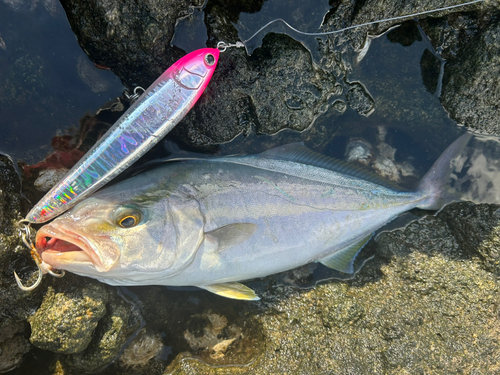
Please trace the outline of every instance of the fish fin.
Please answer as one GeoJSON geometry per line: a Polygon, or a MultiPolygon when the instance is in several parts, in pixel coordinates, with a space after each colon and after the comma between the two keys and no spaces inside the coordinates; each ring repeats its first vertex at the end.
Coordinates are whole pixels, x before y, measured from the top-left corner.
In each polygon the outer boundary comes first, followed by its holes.
{"type": "Polygon", "coordinates": [[[381,177],[361,166],[336,159],[320,154],[311,150],[301,142],[296,142],[268,150],[258,155],[267,158],[292,161],[322,168],[346,175],[372,182],[390,189],[401,191],[405,191],[401,187],[381,177]]]}
{"type": "Polygon", "coordinates": [[[233,246],[241,243],[247,240],[250,236],[254,234],[257,229],[257,224],[249,223],[236,223],[234,224],[230,224],[205,233],[205,236],[211,237],[216,239],[217,245],[217,252],[221,252],[233,246]]]}
{"type": "Polygon", "coordinates": [[[417,208],[435,210],[439,209],[446,204],[455,201],[460,200],[460,193],[451,188],[449,181],[455,166],[454,160],[460,156],[469,141],[473,135],[469,133],[465,133],[448,146],[425,175],[422,179],[419,185],[418,190],[424,193],[428,198],[418,205],[417,208]]]}
{"type": "Polygon", "coordinates": [[[200,288],[204,289],[220,296],[233,299],[244,300],[261,300],[252,289],[240,283],[236,282],[228,282],[226,283],[209,285],[207,286],[197,286],[200,288]]]}
{"type": "Polygon", "coordinates": [[[329,256],[318,261],[327,267],[346,273],[350,274],[354,273],[354,268],[353,266],[356,256],[359,252],[370,239],[372,237],[372,234],[341,250],[336,252],[329,256]]]}

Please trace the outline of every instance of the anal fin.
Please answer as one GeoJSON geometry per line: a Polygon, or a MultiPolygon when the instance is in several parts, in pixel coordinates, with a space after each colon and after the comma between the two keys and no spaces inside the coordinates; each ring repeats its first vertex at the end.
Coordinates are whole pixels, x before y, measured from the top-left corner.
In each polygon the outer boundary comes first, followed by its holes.
{"type": "Polygon", "coordinates": [[[204,289],[220,296],[233,299],[244,300],[260,300],[260,299],[253,290],[246,286],[240,283],[236,282],[227,282],[229,283],[216,284],[205,286],[197,286],[200,288],[204,289]]]}
{"type": "Polygon", "coordinates": [[[350,274],[354,273],[354,269],[353,264],[357,254],[371,238],[372,234],[358,241],[339,251],[338,251],[331,255],[318,261],[327,267],[346,273],[350,274]]]}

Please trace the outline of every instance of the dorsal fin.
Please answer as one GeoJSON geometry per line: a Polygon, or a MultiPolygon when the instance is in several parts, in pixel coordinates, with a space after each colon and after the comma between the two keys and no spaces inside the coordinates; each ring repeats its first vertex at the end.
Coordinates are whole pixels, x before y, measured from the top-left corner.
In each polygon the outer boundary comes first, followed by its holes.
{"type": "Polygon", "coordinates": [[[339,173],[372,182],[390,189],[400,191],[405,190],[390,181],[389,181],[362,167],[326,156],[313,151],[307,147],[301,142],[297,142],[273,148],[258,155],[270,159],[285,160],[305,164],[330,170],[339,173]]]}

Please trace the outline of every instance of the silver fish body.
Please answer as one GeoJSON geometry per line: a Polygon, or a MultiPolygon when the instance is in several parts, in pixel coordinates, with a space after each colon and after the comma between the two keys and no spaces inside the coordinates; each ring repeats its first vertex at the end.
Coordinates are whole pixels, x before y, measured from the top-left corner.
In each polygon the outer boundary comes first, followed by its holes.
{"type": "Polygon", "coordinates": [[[376,230],[403,212],[415,207],[434,208],[443,188],[443,182],[448,180],[451,157],[469,141],[462,137],[449,147],[423,180],[416,191],[406,192],[392,188],[373,176],[354,170],[308,151],[302,146],[293,145],[271,150],[260,155],[170,162],[104,189],[79,204],[69,212],[42,228],[37,235],[37,248],[43,260],[54,267],[95,278],[112,285],[157,285],[198,286],[231,298],[255,299],[253,292],[237,282],[288,270],[312,262],[319,262],[344,272],[353,272],[352,261],[359,250],[376,230]]]}

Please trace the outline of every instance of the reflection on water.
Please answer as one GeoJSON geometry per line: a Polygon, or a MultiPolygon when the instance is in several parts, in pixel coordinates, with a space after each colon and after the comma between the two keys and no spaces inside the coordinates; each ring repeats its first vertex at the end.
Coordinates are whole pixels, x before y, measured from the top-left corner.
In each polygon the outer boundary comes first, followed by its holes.
{"type": "Polygon", "coordinates": [[[455,160],[455,173],[453,176],[453,186],[460,194],[461,200],[471,201],[477,203],[500,203],[500,138],[491,136],[475,135],[469,144],[467,151],[459,158],[455,160]]]}
{"type": "Polygon", "coordinates": [[[110,99],[121,94],[123,87],[117,78],[110,72],[97,69],[80,48],[74,35],[71,30],[61,6],[58,1],[45,1],[45,6],[36,6],[37,1],[0,1],[0,34],[5,48],[0,48],[0,130],[2,134],[0,141],[0,152],[8,154],[16,159],[31,163],[41,160],[50,150],[50,143],[53,136],[64,134],[69,128],[78,126],[78,120],[88,111],[94,111],[110,99]]]}

